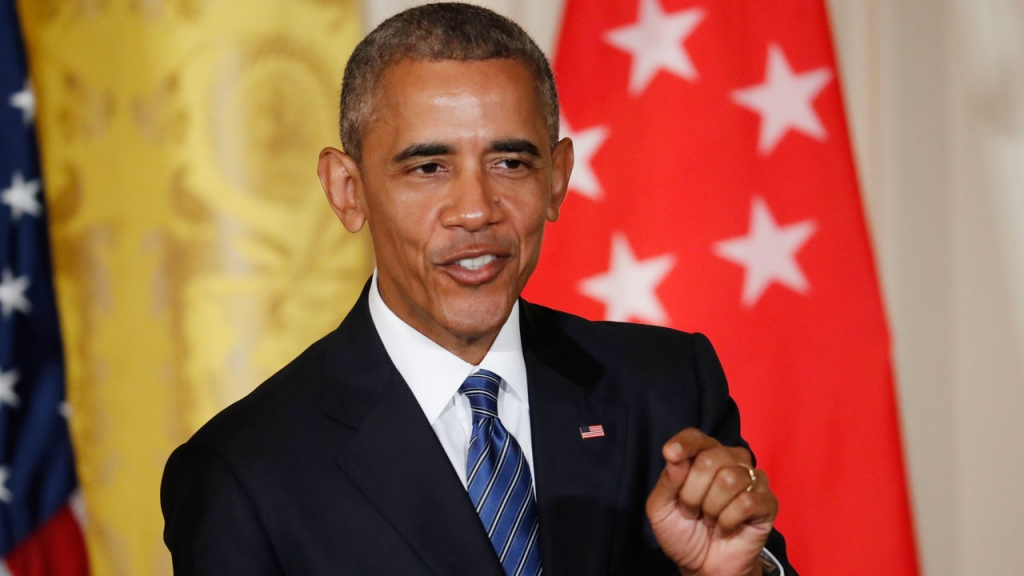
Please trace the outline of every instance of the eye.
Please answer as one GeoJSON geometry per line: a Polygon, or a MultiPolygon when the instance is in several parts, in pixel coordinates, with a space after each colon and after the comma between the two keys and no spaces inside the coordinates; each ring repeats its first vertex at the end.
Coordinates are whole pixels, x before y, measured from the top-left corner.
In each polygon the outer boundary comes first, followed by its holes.
{"type": "Polygon", "coordinates": [[[504,159],[499,162],[499,166],[506,169],[511,170],[516,170],[525,166],[525,162],[521,160],[512,158],[507,158],[509,159],[504,159]]]}
{"type": "Polygon", "coordinates": [[[430,175],[435,173],[442,168],[441,167],[440,164],[433,162],[429,163],[423,164],[414,168],[413,171],[418,173],[430,175]]]}

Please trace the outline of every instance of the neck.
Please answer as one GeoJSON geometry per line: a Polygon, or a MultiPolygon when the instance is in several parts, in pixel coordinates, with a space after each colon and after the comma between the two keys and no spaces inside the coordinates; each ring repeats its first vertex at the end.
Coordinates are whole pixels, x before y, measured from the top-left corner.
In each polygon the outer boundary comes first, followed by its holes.
{"type": "Polygon", "coordinates": [[[495,326],[488,326],[485,330],[460,331],[455,326],[443,325],[424,311],[412,306],[403,306],[401,299],[393,299],[387,288],[378,276],[378,293],[385,306],[400,320],[447,351],[464,361],[474,366],[479,364],[490,350],[508,319],[507,315],[495,326]]]}
{"type": "Polygon", "coordinates": [[[424,334],[429,338],[450,352],[464,361],[475,366],[479,364],[487,354],[497,337],[497,332],[480,338],[466,339],[454,337],[449,341],[444,341],[429,334],[424,334]]]}

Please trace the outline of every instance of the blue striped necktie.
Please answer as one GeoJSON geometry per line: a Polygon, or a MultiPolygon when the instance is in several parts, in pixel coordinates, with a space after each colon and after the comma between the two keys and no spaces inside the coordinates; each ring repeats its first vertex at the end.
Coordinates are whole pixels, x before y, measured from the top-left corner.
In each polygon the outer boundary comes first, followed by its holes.
{"type": "Polygon", "coordinates": [[[486,370],[479,370],[468,377],[459,390],[467,397],[471,405],[473,427],[468,453],[467,474],[467,489],[506,574],[510,576],[538,576],[542,571],[538,535],[538,524],[529,466],[518,443],[498,419],[497,402],[500,377],[486,370]]]}

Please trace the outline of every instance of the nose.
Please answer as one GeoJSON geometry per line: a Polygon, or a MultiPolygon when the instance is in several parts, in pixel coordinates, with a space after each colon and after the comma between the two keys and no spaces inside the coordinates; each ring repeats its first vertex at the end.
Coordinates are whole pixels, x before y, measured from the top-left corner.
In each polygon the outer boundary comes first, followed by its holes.
{"type": "Polygon", "coordinates": [[[462,170],[451,184],[449,205],[442,216],[442,224],[446,227],[462,228],[470,232],[477,231],[499,222],[503,219],[504,214],[500,199],[495,193],[494,184],[489,182],[483,169],[462,170]]]}

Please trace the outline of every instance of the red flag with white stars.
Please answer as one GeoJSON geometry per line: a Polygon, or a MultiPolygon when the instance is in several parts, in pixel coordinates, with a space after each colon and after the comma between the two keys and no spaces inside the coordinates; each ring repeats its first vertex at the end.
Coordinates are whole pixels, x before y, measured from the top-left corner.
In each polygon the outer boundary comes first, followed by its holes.
{"type": "Polygon", "coordinates": [[[891,367],[889,337],[858,190],[825,8],[820,0],[763,0],[756,2],[696,2],[692,0],[568,1],[554,67],[561,97],[564,135],[575,141],[576,163],[561,220],[548,228],[543,257],[526,293],[528,298],[596,319],[642,322],[707,333],[717,348],[743,416],[743,429],[782,504],[777,526],[786,535],[793,564],[806,574],[918,574],[891,367]]]}

